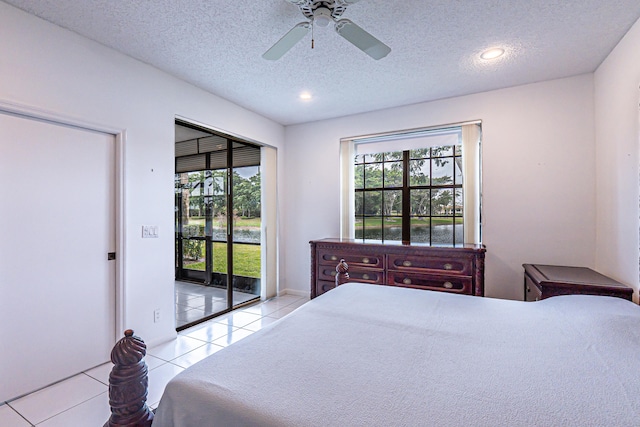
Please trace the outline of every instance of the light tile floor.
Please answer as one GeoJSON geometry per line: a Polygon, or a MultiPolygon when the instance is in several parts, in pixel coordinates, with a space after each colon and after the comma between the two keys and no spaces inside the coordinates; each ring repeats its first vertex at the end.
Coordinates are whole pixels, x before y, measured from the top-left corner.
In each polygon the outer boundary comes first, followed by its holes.
{"type": "MultiPolygon", "coordinates": [[[[308,301],[308,298],[289,295],[285,295],[229,313],[180,332],[176,339],[147,349],[145,360],[149,369],[149,389],[147,404],[152,408],[156,408],[166,385],[175,375],[197,362],[288,314],[308,301]]],[[[13,401],[0,403],[0,427],[26,427],[30,426],[57,427],[102,427],[110,415],[108,400],[108,377],[112,367],[110,362],[13,401]]]]}
{"type": "MultiPolygon", "coordinates": [[[[226,289],[218,288],[190,282],[175,281],[175,297],[176,303],[175,308],[176,326],[180,327],[192,322],[199,320],[227,309],[227,293],[226,289]]],[[[233,291],[233,301],[234,305],[238,305],[259,297],[259,296],[248,293],[233,291]]]]}

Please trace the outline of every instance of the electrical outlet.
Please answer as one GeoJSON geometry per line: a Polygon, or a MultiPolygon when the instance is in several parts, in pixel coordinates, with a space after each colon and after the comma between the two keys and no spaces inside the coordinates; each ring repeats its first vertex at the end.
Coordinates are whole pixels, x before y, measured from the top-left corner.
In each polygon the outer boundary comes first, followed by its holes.
{"type": "Polygon", "coordinates": [[[154,309],[154,323],[158,323],[159,322],[161,317],[160,314],[160,309],[156,309],[155,311],[154,309]]]}

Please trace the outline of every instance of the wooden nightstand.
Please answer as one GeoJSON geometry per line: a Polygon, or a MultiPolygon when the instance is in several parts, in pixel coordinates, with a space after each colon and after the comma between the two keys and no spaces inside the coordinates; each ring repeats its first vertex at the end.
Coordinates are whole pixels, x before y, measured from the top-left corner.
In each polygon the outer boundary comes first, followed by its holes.
{"type": "Polygon", "coordinates": [[[523,264],[524,270],[524,301],[535,301],[558,295],[580,294],[599,295],[618,297],[632,301],[633,289],[608,277],[588,268],[563,266],[532,264],[523,264]]]}

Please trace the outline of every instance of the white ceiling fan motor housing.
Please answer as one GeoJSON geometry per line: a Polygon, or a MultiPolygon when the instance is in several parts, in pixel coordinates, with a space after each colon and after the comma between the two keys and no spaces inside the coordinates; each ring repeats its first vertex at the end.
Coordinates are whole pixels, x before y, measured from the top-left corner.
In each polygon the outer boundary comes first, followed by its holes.
{"type": "Polygon", "coordinates": [[[313,15],[313,20],[314,24],[323,27],[327,27],[332,21],[333,23],[332,13],[328,8],[321,7],[314,10],[313,15]]]}

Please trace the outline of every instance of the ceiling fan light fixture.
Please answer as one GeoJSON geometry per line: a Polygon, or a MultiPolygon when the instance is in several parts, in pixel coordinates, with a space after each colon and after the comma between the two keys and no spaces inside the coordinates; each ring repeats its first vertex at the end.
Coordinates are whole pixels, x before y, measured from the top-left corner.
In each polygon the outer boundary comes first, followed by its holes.
{"type": "MultiPolygon", "coordinates": [[[[334,29],[339,35],[372,58],[378,60],[388,55],[391,49],[372,35],[348,19],[340,19],[347,6],[360,0],[286,0],[298,7],[308,21],[299,23],[263,54],[263,58],[269,60],[278,60],[303,38],[309,31],[313,31],[316,25],[325,27],[334,22],[334,29]]],[[[312,37],[311,49],[314,47],[314,38],[312,37]]]]}
{"type": "Polygon", "coordinates": [[[496,47],[497,48],[492,48],[485,51],[480,55],[481,59],[488,60],[496,59],[504,55],[506,51],[502,48],[496,47]]]}
{"type": "Polygon", "coordinates": [[[301,94],[300,92],[299,98],[304,101],[308,101],[312,99],[312,95],[308,92],[302,92],[301,94]]]}
{"type": "Polygon", "coordinates": [[[322,7],[316,9],[313,13],[313,20],[314,24],[323,27],[327,27],[333,20],[331,12],[329,9],[322,7]]]}

